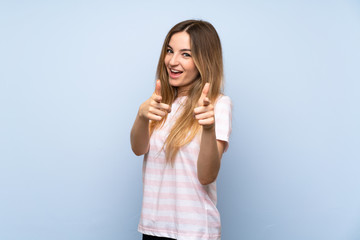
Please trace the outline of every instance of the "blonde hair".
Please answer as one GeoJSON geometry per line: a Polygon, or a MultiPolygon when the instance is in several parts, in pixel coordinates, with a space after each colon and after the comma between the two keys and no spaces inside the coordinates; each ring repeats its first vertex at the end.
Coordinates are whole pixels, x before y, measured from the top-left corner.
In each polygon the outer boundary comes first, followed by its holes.
{"type": "MultiPolygon", "coordinates": [[[[170,105],[175,101],[177,89],[169,84],[169,77],[164,60],[167,52],[168,45],[172,36],[176,33],[180,32],[184,32],[188,33],[190,37],[191,53],[195,65],[199,73],[198,77],[193,83],[188,93],[188,97],[185,103],[181,114],[173,126],[164,144],[166,158],[167,162],[173,164],[176,155],[181,147],[189,143],[197,134],[201,128],[197,121],[193,116],[193,109],[196,107],[206,81],[210,83],[210,87],[208,97],[213,104],[223,89],[223,65],[221,44],[220,39],[214,27],[208,22],[200,20],[187,20],[177,24],[170,30],[165,39],[162,48],[157,68],[157,77],[161,82],[161,90],[162,102],[170,105]]],[[[150,135],[157,128],[161,127],[166,120],[166,117],[159,121],[152,121],[150,124],[150,135]]]]}

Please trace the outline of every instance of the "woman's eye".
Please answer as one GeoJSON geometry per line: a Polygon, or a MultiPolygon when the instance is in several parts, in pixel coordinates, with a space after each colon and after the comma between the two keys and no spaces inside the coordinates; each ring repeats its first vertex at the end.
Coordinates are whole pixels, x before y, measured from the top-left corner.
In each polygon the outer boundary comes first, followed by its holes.
{"type": "Polygon", "coordinates": [[[173,53],[172,49],[167,49],[166,52],[169,53],[173,53]]]}
{"type": "Polygon", "coordinates": [[[183,53],[183,56],[186,57],[190,57],[192,56],[188,53],[183,53]]]}

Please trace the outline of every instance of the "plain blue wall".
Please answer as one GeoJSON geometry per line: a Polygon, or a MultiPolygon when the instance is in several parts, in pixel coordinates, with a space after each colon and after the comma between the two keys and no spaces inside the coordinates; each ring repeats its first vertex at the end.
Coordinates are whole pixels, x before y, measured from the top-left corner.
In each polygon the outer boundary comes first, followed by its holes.
{"type": "Polygon", "coordinates": [[[154,88],[154,76],[162,42],[168,30],[179,21],[191,18],[208,20],[218,29],[223,45],[226,80],[226,92],[233,100],[233,131],[229,150],[224,156],[218,183],[219,208],[222,215],[223,239],[266,240],[360,240],[360,96],[360,5],[359,1],[158,1],[0,1],[0,240],[91,240],[140,239],[137,227],[140,212],[142,189],[141,179],[142,157],[133,156],[129,142],[129,133],[139,105],[150,96],[154,88]]]}

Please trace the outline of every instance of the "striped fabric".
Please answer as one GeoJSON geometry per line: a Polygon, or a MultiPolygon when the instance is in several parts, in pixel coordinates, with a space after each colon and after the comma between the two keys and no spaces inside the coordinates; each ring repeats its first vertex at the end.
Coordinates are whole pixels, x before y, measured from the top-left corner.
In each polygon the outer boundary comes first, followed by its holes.
{"type": "MultiPolygon", "coordinates": [[[[141,216],[138,231],[144,234],[172,238],[179,240],[219,240],[221,231],[220,216],[216,206],[217,200],[216,183],[214,182],[208,185],[202,185],[197,178],[197,160],[200,148],[200,134],[194,138],[192,142],[181,148],[176,157],[174,167],[166,163],[165,154],[162,148],[170,129],[181,112],[182,104],[186,101],[186,97],[181,97],[176,99],[172,105],[172,112],[168,115],[168,119],[162,128],[155,130],[150,139],[150,148],[148,153],[144,155],[143,170],[143,199],[141,216]]],[[[216,139],[228,142],[231,129],[231,101],[229,97],[225,96],[220,96],[215,106],[215,119],[216,139]]]]}

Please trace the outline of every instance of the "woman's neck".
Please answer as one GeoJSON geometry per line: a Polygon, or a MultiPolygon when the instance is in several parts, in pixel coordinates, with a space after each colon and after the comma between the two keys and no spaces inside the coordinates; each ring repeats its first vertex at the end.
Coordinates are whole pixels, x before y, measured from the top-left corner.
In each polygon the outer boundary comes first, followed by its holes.
{"type": "Polygon", "coordinates": [[[182,86],[177,88],[177,97],[188,96],[189,93],[191,88],[193,85],[193,83],[191,83],[185,86],[182,86]]]}
{"type": "Polygon", "coordinates": [[[189,91],[188,89],[178,89],[177,92],[177,97],[187,96],[189,91]]]}

